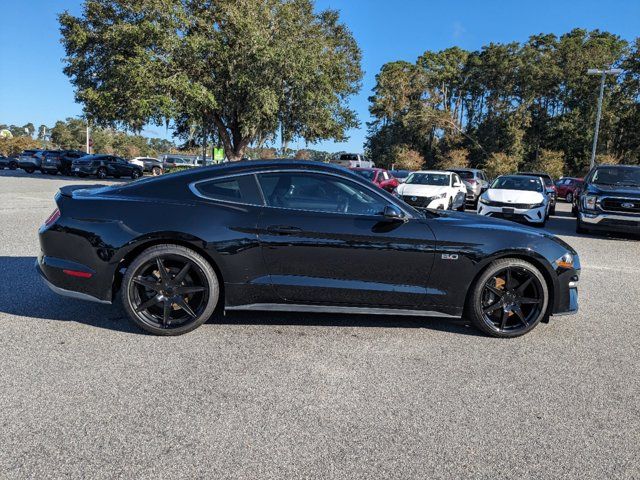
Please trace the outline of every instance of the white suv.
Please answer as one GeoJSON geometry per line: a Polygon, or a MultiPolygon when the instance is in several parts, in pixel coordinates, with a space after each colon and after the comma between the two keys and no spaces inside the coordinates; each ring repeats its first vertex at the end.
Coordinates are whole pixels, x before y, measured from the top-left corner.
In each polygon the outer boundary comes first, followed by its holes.
{"type": "Polygon", "coordinates": [[[395,193],[403,199],[408,204],[416,208],[441,209],[456,209],[464,212],[465,205],[466,188],[457,173],[445,171],[418,171],[410,174],[405,181],[396,188],[395,193]]]}

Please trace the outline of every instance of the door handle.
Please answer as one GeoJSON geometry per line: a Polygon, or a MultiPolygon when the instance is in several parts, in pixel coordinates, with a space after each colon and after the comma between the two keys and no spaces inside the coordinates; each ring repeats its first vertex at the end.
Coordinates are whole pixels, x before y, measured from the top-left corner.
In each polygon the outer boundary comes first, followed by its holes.
{"type": "Polygon", "coordinates": [[[302,232],[302,229],[297,227],[292,226],[280,225],[276,225],[274,226],[269,226],[266,230],[270,233],[282,235],[288,235],[302,232]]]}

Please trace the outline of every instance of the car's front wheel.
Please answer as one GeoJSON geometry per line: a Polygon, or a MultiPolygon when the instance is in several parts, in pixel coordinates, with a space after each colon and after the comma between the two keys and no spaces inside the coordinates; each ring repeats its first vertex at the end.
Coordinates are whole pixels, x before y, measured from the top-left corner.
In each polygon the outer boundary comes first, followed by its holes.
{"type": "Polygon", "coordinates": [[[220,293],[218,278],[210,263],[196,252],[186,247],[175,245],[159,245],[150,248],[141,253],[128,268],[123,281],[122,296],[124,307],[130,317],[139,327],[153,334],[169,336],[184,334],[197,328],[211,317],[217,305],[220,293]]]}
{"type": "Polygon", "coordinates": [[[547,284],[541,272],[532,264],[523,260],[514,258],[507,258],[493,261],[477,280],[471,290],[467,305],[467,314],[474,325],[482,331],[492,336],[507,338],[520,336],[530,331],[538,325],[546,316],[549,303],[549,292],[547,284]]]}
{"type": "Polygon", "coordinates": [[[135,180],[135,179],[139,178],[142,174],[142,173],[140,170],[136,169],[134,169],[131,174],[131,178],[135,180]]]}
{"type": "Polygon", "coordinates": [[[152,168],[151,172],[153,176],[157,176],[162,175],[162,170],[161,168],[156,166],[152,168]]]}
{"type": "Polygon", "coordinates": [[[573,201],[573,194],[570,192],[569,191],[566,195],[565,199],[567,203],[572,203],[573,201]]]}
{"type": "Polygon", "coordinates": [[[103,167],[101,167],[97,169],[96,175],[98,179],[106,179],[107,175],[107,170],[103,167]]]}

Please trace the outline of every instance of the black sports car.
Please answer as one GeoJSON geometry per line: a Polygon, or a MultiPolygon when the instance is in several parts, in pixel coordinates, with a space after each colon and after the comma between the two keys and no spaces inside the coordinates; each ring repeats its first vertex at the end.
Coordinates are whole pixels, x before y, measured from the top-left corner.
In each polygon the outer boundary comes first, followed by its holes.
{"type": "Polygon", "coordinates": [[[466,317],[487,334],[508,338],[526,333],[551,315],[577,311],[577,286],[580,268],[578,256],[570,246],[552,235],[509,222],[449,211],[418,211],[344,168],[321,163],[277,160],[234,163],[148,178],[122,185],[88,187],[83,185],[63,187],[56,196],[57,208],[40,229],[41,252],[36,266],[51,289],[61,294],[110,304],[119,290],[125,310],[140,327],[155,334],[178,335],[194,329],[209,319],[217,306],[229,310],[258,310],[466,317]]]}

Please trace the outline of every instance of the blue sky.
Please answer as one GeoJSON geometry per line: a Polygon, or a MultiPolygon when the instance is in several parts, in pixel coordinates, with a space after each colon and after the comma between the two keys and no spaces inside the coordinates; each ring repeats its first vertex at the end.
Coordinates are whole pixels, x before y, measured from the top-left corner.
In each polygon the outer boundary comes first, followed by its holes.
{"type": "MultiPolygon", "coordinates": [[[[310,147],[333,151],[346,150],[360,153],[365,138],[368,115],[368,97],[374,84],[376,74],[384,63],[399,59],[413,61],[426,50],[438,50],[457,45],[466,49],[477,49],[490,42],[525,41],[529,35],[543,32],[560,34],[577,27],[611,31],[630,41],[640,35],[640,0],[611,0],[607,2],[590,0],[484,1],[459,0],[454,2],[423,0],[316,0],[317,9],[331,8],[339,10],[343,21],[350,27],[362,49],[365,74],[362,90],[350,103],[360,116],[361,128],[350,132],[350,140],[342,144],[329,141],[310,147]]],[[[24,124],[28,122],[51,125],[58,119],[81,114],[81,106],[75,103],[72,86],[62,72],[64,52],[60,44],[56,14],[66,9],[74,13],[80,13],[81,0],[14,0],[3,2],[0,17],[0,123],[24,124]]],[[[152,136],[168,136],[164,128],[151,126],[145,133],[152,136]]],[[[296,147],[304,147],[304,142],[299,142],[296,147]]]]}

